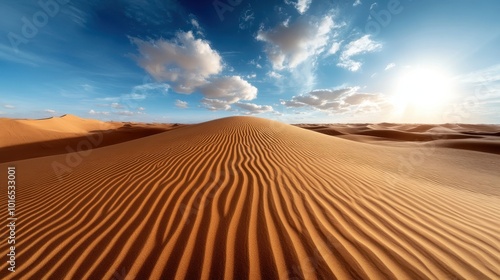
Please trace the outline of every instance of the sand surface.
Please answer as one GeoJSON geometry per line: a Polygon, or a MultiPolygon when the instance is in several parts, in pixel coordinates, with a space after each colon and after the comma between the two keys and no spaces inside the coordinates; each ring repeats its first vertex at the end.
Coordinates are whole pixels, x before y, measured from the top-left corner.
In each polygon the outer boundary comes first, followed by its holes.
{"type": "MultiPolygon", "coordinates": [[[[250,117],[232,117],[194,125],[175,127],[169,125],[154,127],[164,132],[144,133],[148,125],[105,123],[71,117],[40,122],[0,120],[10,135],[2,134],[0,155],[7,155],[0,165],[0,184],[6,186],[7,166],[15,166],[17,171],[17,264],[15,273],[7,272],[7,241],[1,243],[0,279],[500,279],[500,164],[498,126],[488,126],[367,124],[349,125],[288,125],[273,121],[250,117]],[[69,141],[76,151],[89,141],[91,148],[72,153],[65,153],[64,141],[40,154],[35,154],[36,146],[68,136],[85,138],[69,141]],[[104,138],[104,130],[111,134],[108,145],[93,145],[92,140],[104,138]],[[19,145],[28,145],[27,156],[16,158],[19,145]],[[120,128],[128,129],[132,137],[115,134],[120,128]]],[[[1,206],[7,206],[7,193],[0,197],[1,206]]]]}

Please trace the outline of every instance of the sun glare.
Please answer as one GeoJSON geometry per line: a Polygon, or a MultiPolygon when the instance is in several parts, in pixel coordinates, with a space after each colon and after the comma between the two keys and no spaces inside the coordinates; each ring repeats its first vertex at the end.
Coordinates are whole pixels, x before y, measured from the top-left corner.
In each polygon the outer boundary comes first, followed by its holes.
{"type": "Polygon", "coordinates": [[[437,68],[431,67],[418,67],[416,68],[410,68],[401,73],[396,82],[395,89],[393,96],[393,103],[398,113],[403,113],[410,110],[415,114],[423,116],[428,116],[434,114],[444,107],[449,99],[452,92],[452,79],[447,73],[437,68]]]}

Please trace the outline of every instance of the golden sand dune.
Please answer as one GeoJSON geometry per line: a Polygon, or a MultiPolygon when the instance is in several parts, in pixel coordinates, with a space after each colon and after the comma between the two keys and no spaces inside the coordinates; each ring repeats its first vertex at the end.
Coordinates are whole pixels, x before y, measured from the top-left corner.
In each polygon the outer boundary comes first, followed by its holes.
{"type": "MultiPolygon", "coordinates": [[[[7,272],[7,262],[0,263],[0,279],[500,279],[500,188],[499,183],[500,157],[496,154],[435,147],[413,149],[355,142],[268,120],[248,117],[232,117],[208,122],[84,152],[28,159],[0,165],[0,170],[15,164],[17,172],[18,237],[16,273],[7,272]]],[[[0,252],[5,256],[8,249],[3,241],[0,252]]],[[[6,176],[1,176],[0,184],[5,185],[6,176]]],[[[6,206],[6,196],[1,195],[0,200],[6,206]]]]}
{"type": "Polygon", "coordinates": [[[12,161],[65,153],[86,149],[93,149],[127,141],[182,127],[178,125],[108,122],[87,119],[83,119],[72,115],[63,115],[65,116],[39,120],[26,120],[0,119],[0,125],[3,129],[0,138],[0,163],[12,161]]]}
{"type": "Polygon", "coordinates": [[[76,116],[67,114],[60,117],[55,117],[37,120],[13,119],[0,118],[0,125],[2,128],[2,132],[0,135],[0,148],[8,146],[45,141],[84,135],[92,131],[105,130],[115,128],[113,124],[95,120],[80,118],[76,116]]]}
{"type": "Polygon", "coordinates": [[[437,125],[425,125],[406,124],[400,125],[396,124],[380,123],[382,124],[364,125],[347,125],[343,124],[321,125],[310,125],[300,124],[299,127],[329,135],[360,142],[389,145],[392,146],[407,146],[415,144],[414,142],[425,142],[427,146],[432,146],[477,151],[489,153],[500,154],[500,126],[496,125],[451,124],[437,125]]]}

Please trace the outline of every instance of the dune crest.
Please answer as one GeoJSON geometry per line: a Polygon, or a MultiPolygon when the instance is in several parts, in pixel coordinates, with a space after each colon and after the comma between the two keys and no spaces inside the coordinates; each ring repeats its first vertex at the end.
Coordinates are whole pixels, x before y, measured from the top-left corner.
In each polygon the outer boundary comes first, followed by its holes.
{"type": "MultiPolygon", "coordinates": [[[[413,167],[410,175],[401,164],[401,158],[411,161],[414,150],[355,142],[268,120],[250,117],[230,117],[178,129],[94,150],[70,172],[58,179],[51,167],[54,162],[65,162],[67,155],[57,155],[14,162],[20,174],[18,200],[19,210],[18,247],[19,266],[15,274],[7,274],[6,262],[0,263],[0,279],[333,279],[500,279],[500,237],[500,193],[498,181],[499,155],[437,148],[427,155],[427,163],[413,167]]],[[[4,241],[0,250],[5,256],[7,249],[4,241]]],[[[0,201],[5,205],[7,196],[1,196],[0,201]]],[[[0,164],[2,171],[8,164],[0,164]]]]}

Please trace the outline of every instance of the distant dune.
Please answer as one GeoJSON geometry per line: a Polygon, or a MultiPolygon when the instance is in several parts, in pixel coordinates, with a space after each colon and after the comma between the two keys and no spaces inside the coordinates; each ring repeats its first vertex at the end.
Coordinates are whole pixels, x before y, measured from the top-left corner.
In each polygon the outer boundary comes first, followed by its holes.
{"type": "Polygon", "coordinates": [[[396,146],[406,146],[416,144],[412,142],[427,142],[427,145],[484,152],[489,153],[500,154],[500,125],[494,125],[449,124],[439,125],[412,125],[408,124],[402,125],[382,123],[384,124],[367,125],[346,125],[342,124],[330,125],[311,125],[299,124],[298,126],[310,130],[359,142],[366,142],[376,144],[382,144],[396,146]]]}
{"type": "MultiPolygon", "coordinates": [[[[1,152],[15,158],[20,144],[45,143],[66,137],[85,137],[71,142],[74,148],[105,131],[133,128],[129,133],[138,136],[110,142],[106,145],[66,154],[61,141],[52,152],[6,161],[0,165],[0,184],[6,186],[6,166],[16,166],[18,218],[16,255],[18,262],[15,273],[8,272],[6,261],[0,263],[0,279],[500,279],[500,158],[495,127],[443,127],[453,130],[431,131],[436,127],[389,124],[369,125],[300,125],[304,128],[253,117],[233,117],[171,129],[167,125],[148,135],[140,128],[148,128],[148,124],[103,123],[71,116],[38,121],[0,120],[8,135],[2,133],[1,152]]],[[[5,257],[8,249],[6,241],[0,244],[0,251],[5,257]]],[[[7,206],[7,195],[1,195],[0,202],[7,206]]]]}
{"type": "Polygon", "coordinates": [[[65,116],[38,120],[28,120],[0,119],[0,125],[3,129],[0,138],[0,163],[18,160],[51,155],[62,154],[81,149],[93,149],[123,142],[171,130],[179,127],[178,125],[164,124],[152,124],[109,122],[80,118],[72,115],[63,115],[65,116]],[[89,143],[91,145],[83,145],[89,143]]]}

